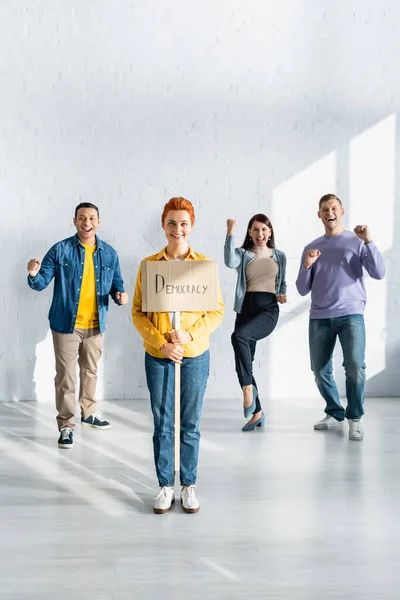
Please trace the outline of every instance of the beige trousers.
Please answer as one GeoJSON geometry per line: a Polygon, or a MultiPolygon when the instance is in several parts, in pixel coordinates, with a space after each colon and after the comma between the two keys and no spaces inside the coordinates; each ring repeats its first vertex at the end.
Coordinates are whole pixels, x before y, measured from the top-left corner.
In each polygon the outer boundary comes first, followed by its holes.
{"type": "Polygon", "coordinates": [[[97,365],[102,354],[103,342],[103,337],[100,333],[100,328],[94,329],[75,329],[72,334],[64,334],[52,331],[56,371],[55,382],[55,394],[56,408],[58,412],[57,421],[59,430],[67,426],[74,428],[75,422],[76,400],[75,396],[76,380],[76,366],[78,361],[80,372],[79,402],[82,415],[85,419],[97,410],[97,403],[95,398],[97,378],[97,365]]]}

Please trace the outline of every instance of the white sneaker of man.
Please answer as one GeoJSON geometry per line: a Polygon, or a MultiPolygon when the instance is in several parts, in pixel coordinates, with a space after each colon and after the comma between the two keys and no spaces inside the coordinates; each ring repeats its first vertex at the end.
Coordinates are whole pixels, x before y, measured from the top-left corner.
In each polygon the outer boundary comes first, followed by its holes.
{"type": "Polygon", "coordinates": [[[364,432],[360,422],[360,419],[348,419],[349,425],[349,438],[350,440],[359,441],[363,440],[364,434],[364,432]]]}
{"type": "Polygon", "coordinates": [[[155,500],[153,507],[153,511],[157,514],[163,514],[167,512],[171,509],[172,505],[175,501],[175,494],[174,490],[172,486],[165,486],[161,488],[161,489],[155,500]]]}
{"type": "Polygon", "coordinates": [[[338,420],[333,417],[329,415],[326,415],[325,417],[314,425],[314,429],[317,430],[325,430],[333,428],[342,425],[343,422],[338,420]]]}
{"type": "Polygon", "coordinates": [[[195,485],[190,485],[188,486],[182,486],[181,495],[181,502],[183,509],[186,513],[197,513],[200,509],[200,504],[195,495],[195,485]]]}

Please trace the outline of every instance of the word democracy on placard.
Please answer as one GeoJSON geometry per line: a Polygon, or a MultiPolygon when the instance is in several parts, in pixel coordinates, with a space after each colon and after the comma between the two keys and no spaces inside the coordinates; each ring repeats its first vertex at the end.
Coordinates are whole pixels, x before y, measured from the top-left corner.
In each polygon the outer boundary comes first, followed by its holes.
{"type": "Polygon", "coordinates": [[[165,294],[203,294],[208,290],[208,286],[203,285],[181,284],[165,284],[165,279],[161,274],[156,274],[156,294],[161,293],[165,289],[165,294]]]}

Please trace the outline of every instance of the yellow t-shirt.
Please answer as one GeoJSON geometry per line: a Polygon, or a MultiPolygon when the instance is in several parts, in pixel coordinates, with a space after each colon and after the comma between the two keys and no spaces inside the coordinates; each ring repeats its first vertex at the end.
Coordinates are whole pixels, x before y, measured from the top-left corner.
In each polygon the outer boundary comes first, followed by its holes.
{"type": "Polygon", "coordinates": [[[96,292],[96,287],[94,261],[93,256],[96,249],[96,245],[88,245],[82,244],[85,251],[84,265],[77,316],[75,326],[75,328],[88,329],[99,327],[98,312],[96,292]]]}

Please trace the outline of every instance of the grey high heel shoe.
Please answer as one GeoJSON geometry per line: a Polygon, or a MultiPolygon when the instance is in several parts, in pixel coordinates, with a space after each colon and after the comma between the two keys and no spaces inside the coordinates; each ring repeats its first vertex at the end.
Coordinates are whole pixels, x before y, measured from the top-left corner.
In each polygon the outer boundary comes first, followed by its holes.
{"type": "Polygon", "coordinates": [[[252,431],[256,429],[257,428],[261,428],[265,427],[265,422],[266,420],[264,412],[258,420],[250,424],[248,423],[243,426],[242,431],[252,431]]]}
{"type": "Polygon", "coordinates": [[[248,407],[243,406],[244,418],[249,418],[254,412],[256,404],[256,399],[258,395],[258,392],[256,388],[253,383],[252,387],[253,389],[253,399],[252,404],[248,407]]]}

